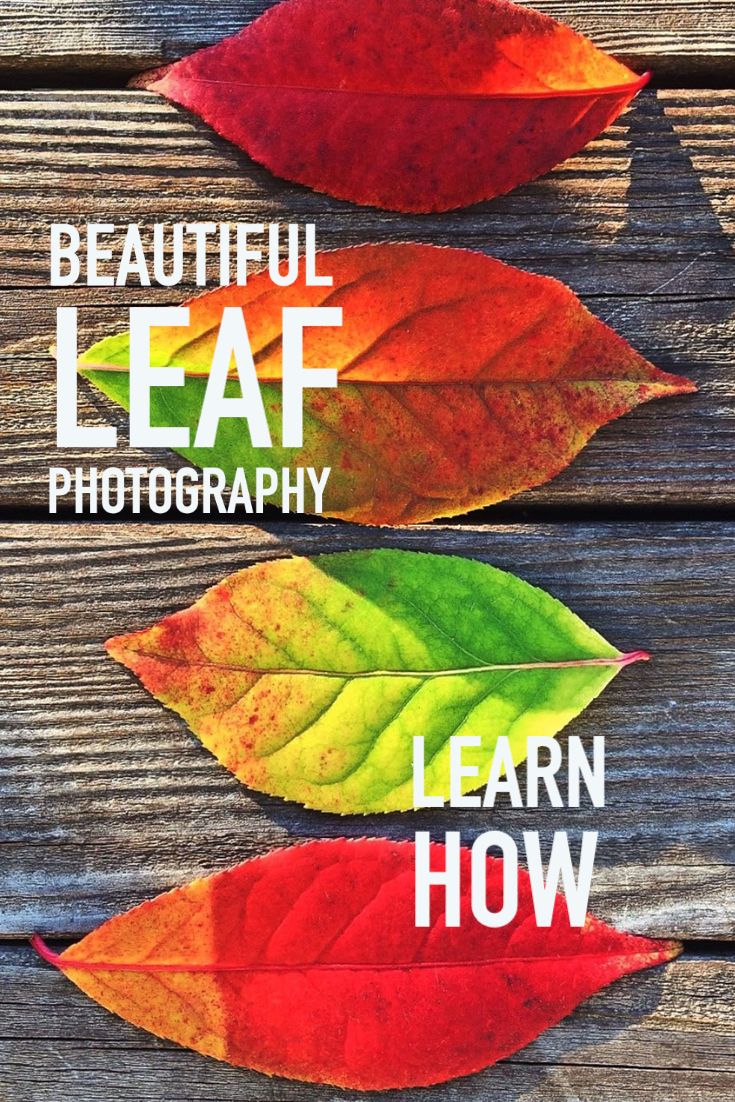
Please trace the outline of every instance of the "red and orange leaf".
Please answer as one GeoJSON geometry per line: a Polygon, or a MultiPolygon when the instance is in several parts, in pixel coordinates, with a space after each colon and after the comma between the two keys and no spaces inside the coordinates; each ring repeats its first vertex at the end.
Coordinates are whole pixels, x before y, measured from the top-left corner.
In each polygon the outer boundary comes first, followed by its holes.
{"type": "MultiPolygon", "coordinates": [[[[463,513],[504,499],[549,480],[567,466],[600,427],[646,401],[696,390],[690,381],[658,370],[586,309],[567,287],[551,278],[529,274],[479,253],[417,244],[381,244],[320,254],[319,268],[333,277],[333,288],[305,286],[303,276],[291,288],[276,287],[264,271],[242,286],[223,287],[190,301],[190,328],[153,330],[151,364],[185,368],[185,387],[152,391],[152,424],[188,426],[193,440],[224,307],[243,307],[273,442],[271,449],[253,449],[246,424],[240,420],[221,421],[214,448],[181,448],[181,453],[197,465],[220,467],[231,481],[238,468],[308,466],[331,469],[321,514],[369,524],[415,523],[463,513]],[[281,325],[284,305],[343,307],[343,327],[309,330],[305,343],[305,367],[336,367],[340,381],[336,391],[305,391],[303,449],[281,448],[281,325]]],[[[128,333],[99,341],[80,358],[80,370],[102,391],[129,409],[128,333]]],[[[239,385],[230,380],[228,394],[239,396],[239,385]]]]}
{"type": "MultiPolygon", "coordinates": [[[[281,850],[159,897],[113,919],[56,957],[36,938],[36,947],[94,1000],[142,1028],[213,1057],[273,1075],[367,1091],[432,1084],[477,1071],[513,1053],[570,1013],[581,1001],[619,977],[673,959],[681,946],[622,933],[591,917],[582,929],[572,928],[560,899],[550,929],[536,926],[528,875],[519,873],[519,913],[509,926],[493,930],[480,925],[470,914],[470,851],[460,851],[464,883],[461,926],[447,929],[440,906],[434,907],[429,931],[414,925],[414,844],[405,842],[335,839],[281,850]]],[[[488,905],[498,910],[502,894],[502,860],[487,858],[488,905]]],[[[444,846],[434,845],[432,861],[443,868],[444,846]]]]}
{"type": "Polygon", "coordinates": [[[194,111],[220,133],[278,175],[344,199],[401,211],[426,212],[447,210],[497,196],[544,173],[579,150],[617,118],[647,81],[564,25],[530,9],[500,0],[288,0],[272,8],[239,34],[134,81],[194,111]]]}

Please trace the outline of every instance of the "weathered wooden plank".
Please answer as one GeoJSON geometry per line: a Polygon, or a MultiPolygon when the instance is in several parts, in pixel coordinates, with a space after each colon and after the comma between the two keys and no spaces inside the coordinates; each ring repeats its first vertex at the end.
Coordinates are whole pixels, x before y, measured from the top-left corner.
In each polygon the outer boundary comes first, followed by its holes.
{"type": "MultiPolygon", "coordinates": [[[[6,166],[0,175],[0,217],[8,226],[4,265],[5,286],[23,288],[23,295],[8,290],[3,303],[2,349],[14,358],[3,363],[8,381],[0,393],[5,437],[0,454],[0,481],[5,507],[44,507],[46,467],[60,456],[54,452],[52,368],[45,351],[53,339],[55,305],[81,303],[83,335],[89,338],[125,325],[127,304],[144,301],[177,301],[189,290],[91,289],[46,290],[48,224],[55,219],[150,223],[159,220],[315,220],[324,248],[370,240],[413,239],[480,248],[525,267],[564,279],[595,311],[665,369],[691,374],[703,386],[700,396],[655,404],[604,430],[572,468],[550,486],[519,499],[523,506],[727,505],[733,501],[732,483],[718,458],[732,446],[733,388],[730,367],[734,320],[731,237],[735,229],[735,161],[731,153],[735,103],[732,93],[649,93],[609,134],[550,176],[499,201],[431,219],[397,216],[361,209],[279,182],[184,113],[145,93],[61,93],[4,95],[0,123],[8,137],[6,166]]],[[[115,454],[117,463],[141,462],[143,457],[121,449],[115,454]]],[[[92,457],[79,455],[68,459],[85,465],[92,457]]],[[[87,394],[85,415],[94,415],[87,394]]]]}
{"type": "Polygon", "coordinates": [[[604,917],[636,932],[683,937],[732,938],[735,933],[735,867],[733,837],[735,678],[734,613],[735,525],[591,525],[365,530],[325,525],[269,525],[264,528],[195,526],[87,526],[7,526],[2,532],[2,581],[6,623],[0,653],[4,674],[3,882],[0,886],[0,935],[24,935],[31,929],[73,934],[160,890],[290,841],[308,837],[374,833],[410,838],[416,829],[462,829],[468,839],[492,823],[518,837],[523,829],[538,829],[546,840],[557,829],[601,831],[593,907],[604,917]],[[236,568],[276,555],[381,545],[472,555],[492,562],[550,590],[621,647],[650,649],[656,661],[625,672],[573,727],[578,735],[606,734],[608,751],[608,798],[605,810],[512,810],[504,804],[494,812],[428,812],[380,817],[380,821],[323,815],[246,791],[205,752],[177,717],[161,708],[101,650],[105,637],[141,626],[194,600],[205,588],[236,568]]]}
{"type": "MultiPolygon", "coordinates": [[[[624,979],[583,1004],[575,1013],[514,1057],[479,1074],[420,1092],[427,1102],[454,1102],[482,1098],[484,1102],[571,1102],[648,1102],[660,1098],[664,1078],[666,1102],[724,1102],[735,1089],[735,1034],[732,1001],[735,966],[733,959],[691,954],[664,968],[624,979]]],[[[107,1013],[89,1000],[60,975],[34,959],[31,950],[20,946],[0,949],[0,980],[4,992],[0,1014],[0,1081],[14,1102],[54,1102],[71,1096],[87,1102],[122,1102],[132,1098],[153,1102],[226,1102],[236,1097],[253,1102],[344,1102],[355,1093],[275,1079],[212,1061],[156,1039],[107,1013]]],[[[405,1102],[408,1092],[390,1091],[380,1095],[388,1102],[405,1102]]]]}
{"type": "MultiPolygon", "coordinates": [[[[106,73],[113,77],[162,64],[234,33],[270,6],[274,0],[181,0],[175,6],[161,1],[121,0],[114,5],[101,4],[96,0],[78,0],[72,7],[60,0],[14,0],[3,14],[3,46],[0,52],[0,69],[13,74],[40,70],[46,73],[106,73]]],[[[569,24],[639,71],[652,67],[661,79],[684,75],[701,77],[730,73],[735,53],[735,21],[729,0],[693,0],[563,0],[519,0],[569,24]]]]}
{"type": "MultiPolygon", "coordinates": [[[[735,301],[636,296],[589,298],[587,304],[662,368],[693,377],[701,388],[697,395],[648,404],[621,420],[605,427],[567,470],[549,484],[515,498],[511,505],[529,511],[580,506],[601,509],[612,507],[726,508],[735,504],[735,488],[729,464],[720,461],[735,448],[735,384],[731,369],[735,330],[735,301]]],[[[106,451],[56,450],[56,367],[46,351],[54,340],[56,304],[62,300],[59,293],[38,290],[30,296],[9,293],[0,296],[0,313],[6,318],[7,353],[0,354],[0,368],[5,376],[0,392],[0,505],[8,509],[34,509],[46,513],[48,502],[48,469],[53,466],[185,466],[185,462],[170,451],[138,451],[127,446],[127,417],[86,382],[80,385],[79,415],[82,423],[116,423],[119,442],[117,449],[106,451]]],[[[108,297],[120,305],[107,305],[103,291],[80,290],[62,295],[65,303],[79,302],[80,347],[127,325],[129,303],[141,300],[141,293],[109,292],[108,297]]],[[[161,300],[163,293],[148,294],[145,301],[161,300]]],[[[493,520],[493,508],[481,515],[493,520]]],[[[71,498],[62,511],[73,510],[71,498]]]]}
{"type": "Polygon", "coordinates": [[[735,92],[646,91],[607,133],[546,177],[495,201],[433,217],[396,215],[337,201],[275,178],[191,115],[146,92],[21,92],[0,94],[0,124],[4,153],[0,176],[0,221],[5,226],[3,277],[5,287],[48,286],[48,227],[52,221],[138,223],[145,228],[155,221],[314,221],[323,249],[379,240],[414,240],[481,249],[507,261],[566,280],[581,294],[683,295],[731,299],[732,240],[735,235],[735,92]]]}

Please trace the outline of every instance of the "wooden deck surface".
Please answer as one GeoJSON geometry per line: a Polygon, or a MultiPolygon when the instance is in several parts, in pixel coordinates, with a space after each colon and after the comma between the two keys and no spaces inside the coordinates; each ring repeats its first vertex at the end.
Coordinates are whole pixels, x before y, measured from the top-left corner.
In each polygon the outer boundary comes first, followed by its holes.
{"type": "MultiPolygon", "coordinates": [[[[230,34],[268,5],[267,0],[13,0],[0,15],[0,228],[0,601],[3,695],[0,728],[0,1102],[355,1102],[359,1094],[274,1080],[212,1062],[153,1038],[108,1015],[36,958],[24,941],[34,928],[63,942],[156,892],[290,841],[346,833],[411,837],[415,829],[462,829],[470,840],[488,821],[472,811],[337,820],[249,792],[218,766],[175,715],[163,709],[101,649],[105,639],[182,607],[231,570],[276,555],[387,545],[468,555],[496,564],[552,591],[618,646],[652,650],[654,662],[626,670],[572,728],[579,735],[606,734],[609,796],[605,811],[496,810],[492,824],[511,833],[600,830],[593,909],[627,930],[683,939],[687,949],[678,962],[608,988],[527,1049],[487,1072],[433,1090],[384,1094],[391,1102],[724,1102],[735,1095],[735,484],[735,286],[735,3],[658,0],[546,0],[533,5],[569,22],[637,69],[654,68],[658,80],[608,132],[550,175],[498,201],[427,219],[353,207],[275,179],[191,116],[148,93],[124,89],[125,77],[230,34]],[[82,523],[67,512],[48,524],[46,482],[49,465],[177,463],[170,454],[56,452],[52,344],[57,304],[79,305],[82,341],[125,327],[129,304],[178,301],[193,290],[50,289],[47,262],[48,225],[54,221],[271,221],[314,221],[323,248],[371,240],[417,240],[475,248],[565,281],[602,317],[662,368],[691,376],[701,388],[696,396],[654,403],[603,429],[567,472],[546,486],[452,525],[380,530],[275,519],[250,528],[230,523],[82,523]]],[[[109,406],[85,387],[80,408],[85,420],[116,418],[109,406]]]]}

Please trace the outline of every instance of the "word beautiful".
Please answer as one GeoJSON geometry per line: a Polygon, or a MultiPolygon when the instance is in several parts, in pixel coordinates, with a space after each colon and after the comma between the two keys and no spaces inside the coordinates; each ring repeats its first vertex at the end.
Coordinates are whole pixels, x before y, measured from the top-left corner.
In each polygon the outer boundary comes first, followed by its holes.
{"type": "MultiPolygon", "coordinates": [[[[445,833],[445,865],[440,870],[432,866],[431,835],[427,832],[416,832],[415,885],[415,926],[432,926],[432,888],[444,890],[444,923],[449,927],[461,926],[464,898],[469,897],[473,918],[481,925],[492,928],[504,927],[514,921],[519,909],[519,856],[517,842],[508,834],[497,831],[486,831],[473,841],[469,892],[462,882],[460,853],[461,839],[459,830],[445,833]],[[501,889],[493,885],[493,907],[488,904],[487,855],[496,850],[502,858],[501,889]]],[[[537,926],[551,927],[556,906],[564,904],[571,927],[585,926],[598,838],[597,832],[583,831],[578,866],[576,874],[567,832],[555,831],[545,869],[539,832],[523,831],[523,839],[530,890],[537,926]],[[556,894],[561,886],[564,900],[556,894]]],[[[481,751],[482,741],[478,736],[452,736],[449,741],[450,807],[493,807],[498,793],[505,793],[514,807],[524,806],[510,739],[501,735],[495,743],[487,775],[484,797],[463,790],[480,785],[478,766],[465,760],[464,751],[481,751]]],[[[553,807],[565,806],[556,778],[564,763],[561,745],[553,738],[533,735],[527,739],[525,807],[537,807],[542,785],[553,807]]],[[[567,806],[579,808],[581,787],[585,786],[594,807],[604,807],[604,737],[594,737],[591,763],[578,736],[569,737],[567,751],[567,806]]],[[[427,772],[432,766],[432,758],[427,759],[422,735],[413,739],[413,768],[414,802],[416,807],[444,806],[443,798],[427,793],[427,772]]]]}
{"type": "Polygon", "coordinates": [[[182,514],[261,514],[267,504],[277,505],[284,513],[320,513],[323,509],[323,497],[331,468],[316,469],[308,467],[274,469],[260,466],[249,475],[241,468],[236,469],[228,489],[225,473],[220,468],[205,468],[200,471],[186,467],[175,472],[159,467],[150,470],[144,467],[73,468],[54,467],[49,470],[49,512],[56,515],[59,500],[73,498],[76,514],[118,514],[127,509],[136,516],[146,509],[155,514],[164,514],[174,508],[182,514]]]}
{"type": "Polygon", "coordinates": [[[109,223],[88,223],[80,230],[74,224],[58,223],[50,227],[50,274],[52,286],[65,287],[81,282],[89,286],[125,286],[132,281],[135,285],[172,287],[184,282],[202,287],[210,283],[246,285],[252,267],[262,268],[267,262],[270,280],[277,286],[291,286],[298,280],[303,263],[303,280],[306,286],[332,286],[332,277],[318,274],[315,224],[289,224],[284,235],[279,224],[235,224],[199,223],[155,224],[151,231],[144,231],[135,223],[122,227],[109,223]]]}

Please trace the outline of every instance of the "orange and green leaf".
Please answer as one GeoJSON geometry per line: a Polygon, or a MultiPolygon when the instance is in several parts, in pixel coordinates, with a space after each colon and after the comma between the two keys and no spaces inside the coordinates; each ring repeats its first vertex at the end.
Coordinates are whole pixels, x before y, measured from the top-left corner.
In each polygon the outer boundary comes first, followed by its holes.
{"type": "MultiPolygon", "coordinates": [[[[190,301],[190,328],[153,330],[152,365],[183,367],[186,385],[152,390],[152,424],[188,426],[193,440],[224,307],[243,307],[274,446],[254,449],[244,419],[222,420],[213,448],[182,448],[180,453],[196,464],[221,468],[231,482],[238,468],[305,466],[331,469],[321,513],[367,524],[407,524],[456,515],[491,504],[547,481],[566,467],[601,426],[647,401],[695,390],[688,380],[658,370],[586,309],[569,289],[551,278],[531,275],[475,252],[418,245],[384,244],[323,253],[321,268],[334,277],[333,288],[307,287],[302,278],[288,289],[274,286],[264,271],[243,286],[221,288],[190,301]],[[283,306],[342,306],[343,327],[308,330],[305,342],[305,366],[337,368],[338,389],[305,391],[303,449],[281,447],[281,331],[283,306]]],[[[103,339],[80,358],[80,371],[104,393],[129,409],[129,337],[125,334],[103,339]]],[[[227,397],[240,397],[240,386],[233,378],[227,384],[227,397]]]]}

